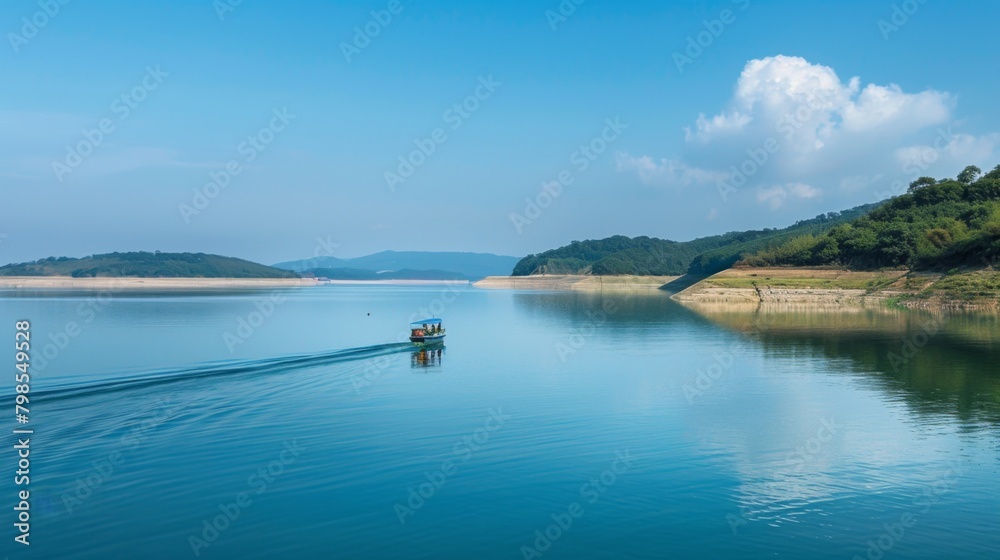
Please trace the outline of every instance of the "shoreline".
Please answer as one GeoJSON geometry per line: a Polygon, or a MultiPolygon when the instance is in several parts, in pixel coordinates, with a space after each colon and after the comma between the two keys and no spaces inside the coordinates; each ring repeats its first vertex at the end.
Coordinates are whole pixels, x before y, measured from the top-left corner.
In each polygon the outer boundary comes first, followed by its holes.
{"type": "Polygon", "coordinates": [[[152,278],[126,277],[101,277],[79,278],[59,276],[12,277],[0,277],[0,290],[165,290],[177,289],[181,290],[244,289],[257,289],[316,286],[317,282],[310,278],[152,278]]]}
{"type": "Polygon", "coordinates": [[[392,280],[329,280],[317,281],[317,285],[371,285],[394,286],[438,286],[469,285],[473,283],[468,280],[422,280],[416,279],[412,280],[398,279],[392,280]]]}
{"type": "Polygon", "coordinates": [[[679,303],[695,307],[705,305],[756,306],[796,306],[814,308],[835,308],[896,307],[926,310],[975,311],[997,312],[1000,308],[1000,290],[989,287],[1000,285],[1000,272],[986,270],[953,274],[918,272],[903,270],[859,271],[831,268],[788,268],[731,268],[700,281],[671,297],[679,303]]]}
{"type": "Polygon", "coordinates": [[[604,290],[625,291],[643,291],[658,290],[667,284],[679,278],[678,276],[600,276],[578,275],[533,275],[531,276],[491,276],[473,283],[473,287],[484,289],[499,289],[533,291],[600,291],[604,290]]]}

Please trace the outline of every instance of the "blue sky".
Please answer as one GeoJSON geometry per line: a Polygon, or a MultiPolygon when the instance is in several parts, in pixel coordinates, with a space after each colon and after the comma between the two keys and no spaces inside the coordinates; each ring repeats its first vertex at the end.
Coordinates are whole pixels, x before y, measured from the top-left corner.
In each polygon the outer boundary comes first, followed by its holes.
{"type": "Polygon", "coordinates": [[[1000,162],[1000,113],[996,98],[1000,53],[991,43],[1000,5],[933,0],[843,2],[713,1],[366,2],[179,1],[154,5],[120,1],[10,0],[0,10],[0,67],[5,83],[0,99],[1,262],[126,250],[201,251],[271,262],[320,254],[350,257],[383,250],[453,250],[525,255],[574,241],[625,233],[683,240],[726,231],[771,227],[884,198],[919,175],[953,176],[968,163],[991,168],[1000,162]]]}

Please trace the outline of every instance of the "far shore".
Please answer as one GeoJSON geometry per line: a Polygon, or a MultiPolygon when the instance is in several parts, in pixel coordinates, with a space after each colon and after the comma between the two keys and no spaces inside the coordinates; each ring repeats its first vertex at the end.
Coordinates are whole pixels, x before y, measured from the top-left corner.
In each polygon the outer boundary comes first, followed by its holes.
{"type": "Polygon", "coordinates": [[[474,287],[488,289],[529,290],[556,290],[593,291],[612,290],[617,291],[656,290],[677,279],[677,276],[599,276],[577,275],[534,275],[530,276],[491,276],[472,284],[474,287]]]}
{"type": "Polygon", "coordinates": [[[318,281],[318,284],[344,285],[375,285],[398,286],[440,286],[467,285],[471,282],[467,280],[417,280],[394,279],[390,280],[324,280],[318,281]]]}
{"type": "Polygon", "coordinates": [[[79,278],[63,276],[13,277],[0,277],[0,289],[30,290],[37,289],[121,290],[202,289],[259,289],[312,286],[318,285],[316,280],[311,278],[151,278],[125,277],[95,277],[79,278]]]}

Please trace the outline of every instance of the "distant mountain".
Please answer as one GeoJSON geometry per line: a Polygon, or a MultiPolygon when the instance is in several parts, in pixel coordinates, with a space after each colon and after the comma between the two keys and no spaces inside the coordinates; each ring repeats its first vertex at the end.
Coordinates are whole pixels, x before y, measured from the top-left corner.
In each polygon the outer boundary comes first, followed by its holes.
{"type": "Polygon", "coordinates": [[[363,269],[347,268],[316,268],[297,272],[304,276],[310,276],[318,278],[326,278],[334,280],[352,280],[356,281],[361,280],[379,280],[379,274],[373,271],[363,269]]]}
{"type": "MultiPolygon", "coordinates": [[[[508,275],[518,261],[518,257],[500,256],[491,254],[452,252],[407,252],[386,251],[349,260],[332,257],[323,257],[278,263],[274,267],[291,271],[302,272],[318,269],[351,269],[355,271],[369,271],[373,273],[393,272],[397,276],[404,273],[408,277],[395,279],[427,279],[424,273],[434,272],[433,276],[447,275],[444,279],[458,278],[465,279],[477,279],[495,275],[508,275]]],[[[358,274],[355,272],[345,272],[344,274],[358,274]]]]}
{"type": "Polygon", "coordinates": [[[0,276],[48,276],[174,278],[190,277],[203,278],[298,278],[299,274],[240,259],[202,253],[118,252],[88,256],[83,258],[53,257],[25,263],[7,265],[0,268],[0,276]]]}

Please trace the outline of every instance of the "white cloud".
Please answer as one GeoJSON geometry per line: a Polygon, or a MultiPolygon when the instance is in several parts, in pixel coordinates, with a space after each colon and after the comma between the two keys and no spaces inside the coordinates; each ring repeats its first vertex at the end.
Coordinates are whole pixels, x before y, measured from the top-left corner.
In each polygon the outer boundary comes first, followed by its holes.
{"type": "Polygon", "coordinates": [[[940,167],[944,166],[951,169],[973,164],[990,168],[996,164],[997,150],[1000,145],[1000,134],[990,134],[979,137],[963,133],[953,134],[949,130],[938,135],[933,144],[907,146],[896,149],[894,154],[898,164],[909,174],[928,172],[932,166],[940,167]]]}
{"type": "Polygon", "coordinates": [[[881,127],[894,127],[903,131],[911,131],[947,122],[950,118],[954,99],[950,95],[930,90],[914,94],[904,93],[899,86],[892,84],[886,87],[870,84],[861,93],[857,98],[844,106],[840,111],[844,128],[851,131],[862,131],[871,130],[881,127]]]}
{"type": "Polygon", "coordinates": [[[809,199],[818,197],[822,194],[821,190],[803,183],[789,183],[785,185],[759,189],[757,193],[757,202],[768,204],[772,210],[776,210],[782,207],[787,200],[792,199],[809,199]]]}
{"type": "Polygon", "coordinates": [[[707,184],[726,178],[726,173],[707,170],[690,166],[680,162],[663,158],[656,162],[649,156],[634,157],[627,153],[618,153],[616,157],[616,164],[618,172],[631,171],[635,172],[643,183],[653,185],[657,184],[676,185],[707,184]]]}
{"type": "Polygon", "coordinates": [[[725,199],[742,189],[755,193],[759,201],[777,209],[790,200],[816,198],[824,188],[844,198],[844,207],[878,199],[878,186],[897,179],[911,180],[920,175],[951,176],[968,163],[991,169],[1000,157],[1000,134],[975,135],[952,133],[956,97],[938,90],[905,91],[898,84],[864,84],[858,76],[843,81],[832,68],[797,57],[780,55],[748,61],[737,80],[730,100],[715,113],[699,113],[692,126],[684,128],[684,144],[669,158],[628,156],[617,165],[620,172],[636,172],[643,181],[714,182],[725,199]],[[928,151],[936,152],[933,162],[925,162],[928,151]],[[870,197],[863,198],[865,189],[873,189],[870,197]]]}
{"type": "Polygon", "coordinates": [[[708,137],[715,134],[731,134],[739,132],[751,122],[753,118],[748,115],[743,114],[738,111],[734,111],[729,114],[722,114],[714,116],[711,120],[707,119],[703,113],[699,114],[696,124],[697,133],[692,133],[691,127],[685,127],[685,138],[688,142],[695,140],[704,140],[708,137]]]}
{"type": "Polygon", "coordinates": [[[839,183],[839,190],[846,193],[855,193],[876,183],[883,178],[883,174],[876,174],[874,175],[857,175],[845,177],[842,178],[839,183]]]}
{"type": "Polygon", "coordinates": [[[891,133],[903,133],[946,122],[950,119],[954,100],[949,94],[930,90],[917,93],[906,93],[896,84],[883,85],[870,84],[861,89],[861,78],[855,77],[844,83],[830,67],[811,63],[802,58],[779,55],[748,62],[738,80],[729,108],[709,119],[700,114],[695,124],[695,132],[687,131],[686,139],[709,142],[755,123],[771,134],[784,135],[791,143],[816,150],[822,149],[829,139],[852,133],[876,131],[891,133]]]}

